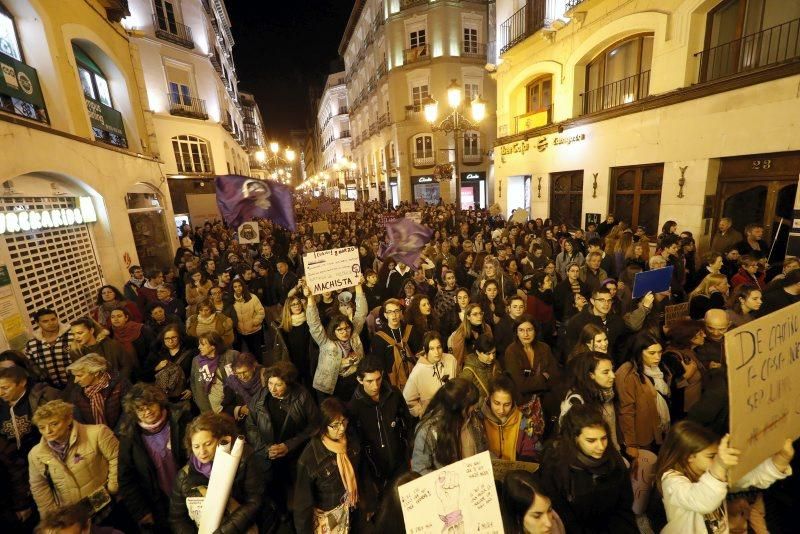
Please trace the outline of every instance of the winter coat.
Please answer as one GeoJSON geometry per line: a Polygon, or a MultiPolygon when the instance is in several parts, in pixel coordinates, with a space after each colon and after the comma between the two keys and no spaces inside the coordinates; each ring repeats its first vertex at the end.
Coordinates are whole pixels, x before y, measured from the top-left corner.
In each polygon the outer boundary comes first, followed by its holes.
{"type": "Polygon", "coordinates": [[[447,380],[455,378],[458,372],[458,365],[455,359],[451,354],[443,353],[441,361],[434,365],[424,363],[420,360],[414,366],[403,389],[403,395],[413,416],[421,417],[429,403],[435,394],[447,380]]]}
{"type": "Polygon", "coordinates": [[[567,278],[567,266],[571,263],[576,263],[579,267],[583,265],[585,260],[583,254],[579,251],[575,251],[571,257],[564,251],[563,251],[557,255],[555,259],[556,263],[556,271],[562,281],[567,278]]]}
{"type": "Polygon", "coordinates": [[[85,355],[93,353],[103,356],[109,363],[109,370],[118,372],[120,377],[130,380],[133,371],[138,368],[138,363],[135,359],[134,355],[125,350],[123,346],[109,337],[109,331],[103,330],[96,334],[96,344],[79,348],[73,348],[70,353],[73,362],[85,355]]]}
{"type": "MultiPolygon", "coordinates": [[[[165,495],[160,488],[157,473],[144,442],[141,429],[136,422],[130,422],[120,433],[119,464],[119,492],[127,509],[136,521],[141,520],[146,514],[153,514],[157,524],[165,523],[168,517],[169,495],[165,495]]],[[[183,403],[169,406],[170,441],[169,446],[176,466],[184,465],[187,461],[184,443],[185,430],[192,418],[188,405],[183,403]]]]}
{"type": "Polygon", "coordinates": [[[489,405],[484,402],[481,409],[481,417],[486,435],[488,448],[493,457],[503,460],[517,461],[517,444],[521,431],[522,413],[518,408],[514,407],[513,411],[504,423],[502,422],[493,414],[489,405]]]}
{"type": "Polygon", "coordinates": [[[233,306],[236,312],[237,321],[236,326],[237,332],[243,335],[248,335],[260,331],[265,315],[264,307],[256,296],[251,295],[248,301],[234,299],[233,306]]]}
{"type": "MultiPolygon", "coordinates": [[[[417,426],[411,462],[411,470],[422,475],[429,473],[444,466],[437,461],[435,457],[436,444],[438,439],[435,428],[439,418],[439,414],[434,414],[422,420],[417,426]]],[[[480,420],[477,416],[473,416],[468,419],[466,431],[470,432],[475,446],[476,453],[487,451],[488,445],[484,429],[480,420]]]]}
{"type": "Polygon", "coordinates": [[[463,378],[475,384],[480,392],[481,404],[488,398],[489,385],[492,380],[504,372],[496,357],[493,363],[488,365],[480,361],[476,353],[471,353],[466,356],[464,365],[458,377],[463,378]]]}
{"type": "Polygon", "coordinates": [[[210,331],[214,331],[222,337],[227,346],[231,346],[235,338],[233,330],[233,322],[231,318],[221,313],[216,313],[214,321],[211,325],[207,325],[199,323],[197,315],[192,315],[187,319],[186,330],[187,334],[196,338],[202,333],[210,331]]]}
{"type": "Polygon", "coordinates": [[[557,383],[560,374],[557,363],[552,354],[548,345],[541,342],[534,342],[533,346],[534,356],[533,369],[522,346],[519,342],[514,342],[507,349],[503,357],[503,367],[514,383],[517,389],[518,399],[516,399],[518,404],[529,402],[533,395],[545,395],[550,392],[553,384],[557,383]]]}
{"type": "MultiPolygon", "coordinates": [[[[320,319],[319,311],[315,302],[310,298],[306,308],[306,320],[312,337],[319,347],[319,359],[313,379],[313,388],[325,394],[333,394],[335,387],[340,375],[343,357],[342,351],[337,341],[329,339],[320,319]]],[[[360,337],[368,311],[366,298],[363,292],[356,290],[356,309],[352,320],[353,326],[350,339],[352,349],[358,356],[360,361],[364,355],[364,349],[360,337]]]]}
{"type": "Polygon", "coordinates": [[[44,438],[29,453],[29,474],[31,491],[40,513],[51,512],[62,506],[73,504],[103,487],[112,495],[118,492],[117,470],[119,442],[107,425],[85,425],[73,420],[65,459],[61,460],[49,446],[44,438]]]}
{"type": "MultiPolygon", "coordinates": [[[[636,448],[646,448],[656,441],[660,441],[659,420],[656,404],[656,398],[657,392],[650,378],[646,376],[642,379],[634,367],[633,363],[629,361],[618,368],[614,384],[618,401],[618,421],[624,440],[624,446],[636,448]]],[[[671,381],[671,376],[668,369],[663,366],[664,374],[664,380],[668,385],[671,381]]]]}
{"type": "MultiPolygon", "coordinates": [[[[448,347],[458,363],[459,370],[463,365],[468,351],[466,344],[466,338],[463,331],[463,328],[459,325],[451,335],[447,341],[448,347]]],[[[487,324],[482,322],[482,330],[481,334],[493,337],[492,328],[487,324]]]]}
{"type": "Polygon", "coordinates": [[[739,285],[755,285],[759,290],[764,291],[766,284],[764,271],[758,272],[755,277],[743,268],[740,268],[738,272],[731,279],[731,283],[732,289],[736,289],[739,285]]]}
{"type": "Polygon", "coordinates": [[[288,415],[282,428],[275,428],[269,412],[267,404],[271,395],[266,388],[262,390],[248,402],[249,413],[245,420],[247,442],[252,445],[258,454],[266,456],[266,448],[272,445],[283,443],[289,448],[288,456],[298,456],[303,447],[318,428],[320,416],[318,407],[309,393],[304,387],[298,384],[291,384],[280,404],[288,415]],[[303,429],[294,435],[286,435],[286,429],[290,420],[296,428],[303,429]]]}
{"type": "Polygon", "coordinates": [[[192,361],[189,381],[193,400],[202,413],[213,410],[218,413],[223,409],[221,405],[223,397],[224,382],[228,375],[232,373],[231,366],[234,358],[239,352],[232,349],[229,349],[217,357],[219,361],[217,368],[215,380],[217,384],[212,385],[212,389],[219,386],[219,405],[212,405],[211,396],[211,391],[207,390],[205,382],[201,380],[199,362],[198,364],[199,356],[195,356],[192,361]]]}
{"type": "MultiPolygon", "coordinates": [[[[109,384],[101,393],[105,399],[104,410],[105,424],[113,430],[117,428],[122,412],[122,400],[131,387],[130,381],[112,372],[109,384]]],[[[94,419],[89,398],[84,394],[84,389],[73,382],[64,393],[63,399],[75,406],[75,417],[78,422],[85,424],[99,424],[94,419]]]]}
{"type": "MultiPolygon", "coordinates": [[[[265,488],[268,484],[266,466],[263,462],[255,458],[252,449],[246,445],[234,478],[230,496],[239,506],[235,511],[225,514],[220,525],[214,534],[237,534],[246,533],[250,527],[258,525],[263,514],[265,488]]],[[[194,469],[190,462],[178,471],[169,506],[169,524],[173,534],[197,534],[198,528],[194,521],[190,519],[186,505],[186,497],[199,496],[198,488],[207,487],[209,479],[194,469]]]]}

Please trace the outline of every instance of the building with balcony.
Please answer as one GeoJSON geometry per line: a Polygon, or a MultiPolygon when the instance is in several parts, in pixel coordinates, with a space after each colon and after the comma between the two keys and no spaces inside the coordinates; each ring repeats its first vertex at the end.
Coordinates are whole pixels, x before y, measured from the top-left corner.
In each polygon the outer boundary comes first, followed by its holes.
{"type": "Polygon", "coordinates": [[[230,20],[223,0],[129,0],[130,15],[121,21],[129,34],[141,67],[149,113],[157,139],[157,148],[172,196],[175,215],[182,221],[188,219],[193,226],[217,217],[213,175],[235,174],[258,176],[260,171],[251,167],[258,142],[263,142],[262,121],[252,97],[242,97],[238,90],[238,80],[232,56],[233,40],[230,20]]]}
{"type": "Polygon", "coordinates": [[[268,149],[268,142],[266,139],[264,129],[264,121],[259,107],[254,97],[251,93],[239,92],[242,113],[245,148],[248,154],[251,176],[266,179],[267,175],[264,158],[268,149]]]}
{"type": "MultiPolygon", "coordinates": [[[[320,134],[319,144],[322,157],[319,171],[333,173],[335,165],[341,160],[351,158],[351,132],[347,88],[345,82],[345,71],[332,73],[327,77],[317,111],[317,121],[320,134]]],[[[352,191],[356,191],[355,180],[346,185],[344,176],[339,176],[339,186],[336,190],[345,189],[349,186],[352,191]]]]}
{"type": "Polygon", "coordinates": [[[640,1],[611,0],[497,0],[498,56],[490,59],[497,67],[497,144],[495,151],[498,202],[507,214],[519,207],[529,208],[531,215],[583,227],[588,217],[604,217],[609,212],[654,236],[666,220],[678,220],[681,230],[691,230],[701,247],[709,240],[720,217],[729,217],[740,231],[751,222],[765,225],[765,240],[777,238],[775,262],[786,249],[800,171],[800,139],[796,134],[798,113],[797,88],[800,83],[800,3],[796,0],[679,0],[640,1]]]}
{"type": "Polygon", "coordinates": [[[486,69],[487,55],[494,47],[495,26],[488,0],[357,0],[355,4],[338,51],[344,59],[350,118],[352,158],[356,164],[355,185],[365,198],[391,201],[393,205],[414,199],[422,199],[430,203],[455,200],[456,179],[439,181],[433,176],[436,165],[455,162],[462,182],[462,206],[488,207],[493,201],[491,148],[495,139],[495,83],[486,69]],[[464,132],[454,137],[452,133],[434,132],[423,117],[422,104],[429,96],[445,103],[446,89],[453,80],[462,87],[466,103],[479,95],[485,100],[490,111],[477,130],[464,132]]]}
{"type": "Polygon", "coordinates": [[[4,319],[0,334],[0,350],[21,348],[29,335],[33,312],[43,307],[52,308],[66,324],[93,309],[97,293],[102,284],[122,285],[128,278],[128,262],[148,267],[171,265],[176,243],[169,193],[159,167],[158,148],[137,69],[131,61],[130,41],[120,21],[127,13],[127,2],[110,0],[96,1],[31,2],[26,0],[0,0],[0,136],[3,140],[0,159],[0,261],[2,273],[4,319]]]}

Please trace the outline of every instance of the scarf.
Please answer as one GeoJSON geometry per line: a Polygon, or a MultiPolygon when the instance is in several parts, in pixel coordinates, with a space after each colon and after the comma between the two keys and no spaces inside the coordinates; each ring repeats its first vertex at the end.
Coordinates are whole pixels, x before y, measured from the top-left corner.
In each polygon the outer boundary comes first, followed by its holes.
{"type": "Polygon", "coordinates": [[[139,426],[148,433],[153,434],[160,432],[163,428],[167,421],[168,413],[166,409],[162,409],[161,415],[159,419],[156,423],[151,424],[147,424],[140,421],[138,423],[139,426]]]}
{"type": "Polygon", "coordinates": [[[219,363],[219,358],[215,356],[214,358],[207,358],[199,354],[198,359],[199,377],[205,384],[206,393],[208,393],[215,378],[219,363]]]}
{"type": "Polygon", "coordinates": [[[216,313],[211,313],[208,317],[204,317],[199,314],[197,316],[197,320],[198,324],[209,325],[210,325],[215,322],[216,318],[216,313]]]}
{"type": "Polygon", "coordinates": [[[143,325],[144,324],[131,320],[130,320],[121,328],[112,327],[114,335],[114,340],[118,341],[128,352],[135,355],[136,351],[133,346],[133,341],[139,338],[143,325]]]}
{"type": "Polygon", "coordinates": [[[300,313],[298,314],[291,314],[291,323],[293,327],[297,327],[300,326],[306,322],[306,317],[305,313],[300,313]]]}
{"type": "Polygon", "coordinates": [[[615,392],[613,387],[611,388],[601,388],[599,391],[599,400],[604,404],[611,402],[615,397],[615,392]]]}
{"type": "Polygon", "coordinates": [[[122,302],[115,300],[108,302],[103,302],[98,308],[98,321],[100,324],[105,326],[109,324],[110,320],[110,314],[115,308],[121,304],[122,302]]]}
{"type": "MultiPolygon", "coordinates": [[[[644,365],[643,370],[644,374],[651,379],[655,388],[657,393],[656,398],[656,406],[659,419],[659,424],[658,428],[662,435],[666,433],[669,428],[670,422],[670,414],[668,405],[666,401],[665,397],[669,396],[670,391],[668,385],[665,381],[663,372],[660,367],[644,365]]],[[[657,439],[657,444],[662,442],[657,439]]]]}
{"type": "Polygon", "coordinates": [[[231,389],[247,403],[257,394],[262,387],[261,378],[261,366],[256,365],[253,375],[248,381],[243,381],[235,375],[231,374],[226,377],[225,381],[225,385],[231,389]]]}
{"type": "Polygon", "coordinates": [[[211,471],[213,466],[213,461],[206,463],[201,462],[196,456],[192,455],[190,462],[195,470],[207,478],[210,478],[211,471]]]}
{"type": "Polygon", "coordinates": [[[93,418],[93,424],[106,424],[104,409],[105,409],[105,398],[102,393],[102,390],[108,387],[110,382],[110,374],[107,372],[100,376],[95,384],[83,388],[84,395],[89,399],[93,418]]]}
{"type": "Polygon", "coordinates": [[[323,434],[321,441],[325,448],[336,455],[337,465],[341,479],[345,489],[345,501],[348,506],[352,508],[358,503],[358,491],[356,478],[354,470],[350,460],[347,454],[347,444],[346,437],[343,437],[341,441],[335,441],[323,434]]]}
{"type": "Polygon", "coordinates": [[[63,443],[55,441],[47,441],[48,446],[52,451],[56,453],[60,460],[64,461],[65,460],[69,443],[69,438],[63,443]]]}

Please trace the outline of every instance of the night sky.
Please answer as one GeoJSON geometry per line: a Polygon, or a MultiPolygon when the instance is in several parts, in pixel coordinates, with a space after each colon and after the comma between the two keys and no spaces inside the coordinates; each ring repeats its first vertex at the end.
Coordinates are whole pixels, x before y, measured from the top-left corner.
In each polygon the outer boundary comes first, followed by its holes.
{"type": "Polygon", "coordinates": [[[232,21],[232,30],[235,41],[234,54],[240,90],[254,93],[264,119],[267,139],[278,138],[285,143],[290,129],[304,128],[310,105],[308,93],[311,86],[322,88],[325,76],[331,71],[331,62],[338,60],[338,47],[353,4],[353,0],[227,0],[226,5],[232,21]]]}

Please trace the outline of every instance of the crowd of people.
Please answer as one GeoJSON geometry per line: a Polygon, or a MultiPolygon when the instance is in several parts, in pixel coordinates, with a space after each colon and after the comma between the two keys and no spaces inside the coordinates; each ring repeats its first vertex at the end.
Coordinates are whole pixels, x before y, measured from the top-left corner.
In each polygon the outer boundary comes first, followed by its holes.
{"type": "MultiPolygon", "coordinates": [[[[505,533],[793,532],[792,506],[800,490],[791,472],[795,454],[791,440],[732,487],[726,477],[743,452],[730,447],[726,363],[723,340],[725,331],[800,300],[800,261],[788,258],[778,273],[770,272],[762,227],[749,224],[743,237],[723,218],[706,251],[698,258],[693,236],[669,220],[653,240],[654,229],[634,228],[612,216],[581,230],[541,218],[516,224],[486,210],[456,211],[453,206],[401,206],[391,214],[379,203],[358,203],[356,214],[343,214],[324,201],[296,199],[297,230],[292,232],[260,219],[260,244],[239,245],[235,231],[218,222],[183,228],[173,265],[145,269],[133,264],[124,287],[102,286],[91,314],[65,325],[51,307],[36,311],[34,334],[23,350],[0,353],[0,468],[6,481],[0,513],[9,531],[191,533],[198,529],[190,498],[205,496],[218,445],[245,435],[246,445],[218,533],[406,532],[397,487],[415,478],[487,450],[493,459],[534,463],[535,469],[511,472],[498,483],[505,533]],[[303,253],[347,246],[358,246],[361,273],[355,286],[314,296],[304,279],[303,253]],[[414,266],[380,254],[387,217],[402,217],[406,211],[420,211],[433,236],[414,266]],[[671,287],[663,292],[632,298],[636,273],[672,265],[671,287]],[[688,302],[687,317],[664,324],[665,307],[688,302]],[[328,221],[327,233],[314,233],[313,221],[328,221]]],[[[452,518],[442,517],[442,532],[462,532],[452,518]]]]}

